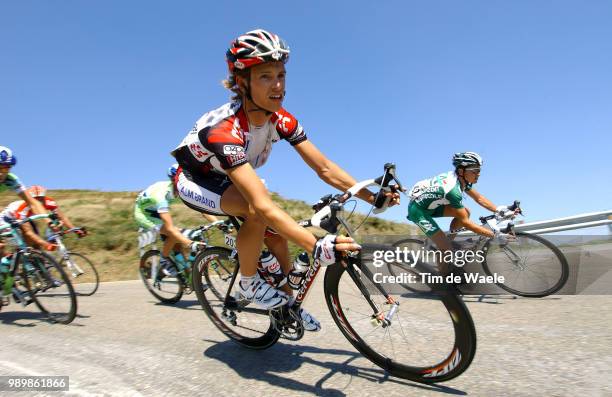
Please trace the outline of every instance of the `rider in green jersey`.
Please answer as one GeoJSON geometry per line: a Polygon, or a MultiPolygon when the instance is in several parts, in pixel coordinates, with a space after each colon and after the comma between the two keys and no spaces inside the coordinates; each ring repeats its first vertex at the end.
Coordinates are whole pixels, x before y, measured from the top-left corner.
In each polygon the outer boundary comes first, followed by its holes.
{"type": "Polygon", "coordinates": [[[433,218],[438,217],[453,217],[449,229],[454,230],[465,228],[475,233],[489,237],[496,237],[507,238],[508,235],[497,230],[492,230],[470,221],[470,211],[463,203],[464,192],[483,207],[493,212],[504,212],[509,209],[505,206],[496,206],[489,200],[473,188],[473,184],[477,183],[483,161],[480,155],[474,152],[463,152],[454,154],[452,161],[455,169],[418,182],[413,186],[409,194],[411,199],[408,208],[408,219],[416,224],[436,245],[440,250],[447,251],[452,249],[452,242],[440,228],[433,218]]]}

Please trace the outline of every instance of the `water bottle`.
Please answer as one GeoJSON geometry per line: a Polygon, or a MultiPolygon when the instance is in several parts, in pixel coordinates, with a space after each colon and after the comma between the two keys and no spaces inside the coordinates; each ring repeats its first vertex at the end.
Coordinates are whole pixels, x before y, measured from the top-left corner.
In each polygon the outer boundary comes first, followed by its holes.
{"type": "Polygon", "coordinates": [[[11,260],[10,260],[9,256],[5,256],[0,259],[0,272],[3,273],[8,272],[9,270],[11,260]]]}
{"type": "Polygon", "coordinates": [[[175,252],[174,258],[180,270],[187,268],[188,266],[184,257],[182,253],[180,252],[176,253],[175,252]]]}
{"type": "Polygon", "coordinates": [[[291,288],[296,290],[301,287],[305,276],[310,266],[309,259],[307,252],[301,252],[295,259],[293,265],[293,269],[289,272],[288,279],[288,283],[291,288]]]}
{"type": "Polygon", "coordinates": [[[283,285],[288,281],[276,257],[266,250],[264,250],[261,255],[258,265],[258,272],[262,278],[263,278],[270,284],[275,287],[279,287],[283,285]]]}
{"type": "Polygon", "coordinates": [[[0,259],[0,280],[4,281],[2,282],[3,291],[4,295],[9,295],[11,291],[11,287],[13,284],[13,279],[11,274],[9,274],[10,260],[7,256],[0,259]]]}

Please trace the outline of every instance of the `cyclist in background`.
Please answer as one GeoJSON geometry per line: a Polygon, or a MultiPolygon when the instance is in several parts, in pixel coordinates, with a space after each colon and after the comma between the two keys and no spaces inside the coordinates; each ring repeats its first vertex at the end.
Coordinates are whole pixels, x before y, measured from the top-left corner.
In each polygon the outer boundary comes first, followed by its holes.
{"type": "MultiPolygon", "coordinates": [[[[29,194],[24,186],[16,175],[10,172],[11,168],[15,166],[17,162],[16,157],[10,149],[4,146],[0,146],[0,193],[11,190],[15,192],[18,196],[30,206],[35,214],[44,214],[46,213],[42,205],[29,194]]],[[[0,286],[3,278],[2,274],[8,270],[8,261],[5,257],[6,253],[0,237],[0,286]]],[[[7,226],[4,220],[4,216],[0,215],[0,230],[7,226]]],[[[44,220],[47,224],[51,223],[49,219],[44,220]]]]}
{"type": "MultiPolygon", "coordinates": [[[[47,189],[38,185],[34,185],[27,189],[28,193],[44,207],[45,213],[52,212],[56,214],[60,224],[54,227],[64,226],[69,229],[75,228],[70,219],[60,210],[56,201],[51,197],[47,195],[47,189]]],[[[51,251],[55,249],[56,245],[50,243],[41,236],[34,222],[23,223],[21,227],[26,243],[30,246],[51,251]]],[[[26,201],[22,200],[11,202],[1,213],[15,220],[24,219],[35,214],[26,201]]],[[[78,229],[74,232],[80,237],[86,236],[86,231],[78,229]]]]}
{"type": "Polygon", "coordinates": [[[15,174],[10,173],[11,168],[15,166],[17,162],[17,160],[15,156],[9,148],[0,145],[0,193],[11,190],[13,191],[32,208],[35,214],[44,214],[46,213],[42,205],[31,197],[31,195],[27,192],[26,188],[15,174]]]}
{"type": "Polygon", "coordinates": [[[451,161],[455,169],[418,182],[413,186],[409,194],[410,198],[407,218],[418,226],[425,235],[430,238],[440,250],[445,251],[453,250],[451,240],[440,228],[433,218],[440,217],[453,217],[450,226],[451,231],[463,228],[487,237],[509,238],[510,236],[497,230],[492,230],[470,221],[470,210],[464,206],[463,199],[464,192],[484,208],[496,213],[503,213],[508,210],[507,206],[496,206],[484,196],[475,190],[473,186],[478,180],[483,162],[481,156],[474,152],[455,153],[451,161]]]}
{"type": "MultiPolygon", "coordinates": [[[[280,241],[267,245],[279,261],[285,275],[291,268],[286,240],[290,240],[313,254],[313,259],[324,266],[337,262],[339,252],[361,248],[350,238],[331,235],[318,239],[299,225],[272,201],[269,193],[255,171],[267,161],[272,149],[272,144],[281,140],[287,141],[324,182],[343,191],[356,184],[355,179],[321,153],[308,139],[303,128],[296,118],[281,106],[285,97],[285,64],[289,57],[289,48],[279,36],[261,29],[244,33],[233,41],[225,54],[230,76],[223,83],[233,94],[231,102],[203,115],[189,133],[172,153],[180,165],[176,180],[179,196],[185,204],[196,211],[218,215],[231,215],[244,219],[237,236],[241,278],[237,288],[243,298],[267,309],[278,307],[294,301],[291,289],[286,285],[280,290],[269,284],[257,273],[257,265],[263,244],[265,231],[268,226],[278,233],[275,238],[280,241]]],[[[320,329],[319,323],[303,309],[301,314],[305,329],[315,331],[320,329]]],[[[356,195],[369,203],[374,203],[374,193],[364,189],[356,195]]],[[[400,195],[394,195],[392,205],[397,204],[400,195]]]]}
{"type": "MultiPolygon", "coordinates": [[[[170,204],[179,201],[176,197],[176,189],[173,182],[177,172],[177,164],[170,166],[167,175],[170,180],[157,182],[150,186],[139,194],[135,203],[134,214],[137,224],[145,231],[155,230],[158,231],[163,241],[163,245],[161,253],[160,266],[165,275],[169,275],[168,270],[172,263],[168,258],[173,249],[183,253],[184,258],[189,258],[190,245],[194,242],[181,233],[181,230],[174,225],[172,217],[169,212],[170,204]]],[[[205,216],[208,221],[213,222],[218,219],[213,216],[205,216]]]]}

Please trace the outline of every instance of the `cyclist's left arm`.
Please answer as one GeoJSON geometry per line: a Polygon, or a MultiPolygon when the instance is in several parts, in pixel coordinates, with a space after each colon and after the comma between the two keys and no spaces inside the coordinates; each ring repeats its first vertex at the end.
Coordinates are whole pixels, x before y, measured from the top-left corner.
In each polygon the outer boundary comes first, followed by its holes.
{"type": "Polygon", "coordinates": [[[497,207],[488,199],[484,196],[474,189],[473,188],[465,193],[470,196],[470,197],[480,205],[486,209],[487,209],[493,212],[496,212],[497,207]]]}
{"type": "MultiPolygon", "coordinates": [[[[330,160],[309,141],[306,140],[294,146],[295,149],[310,168],[314,170],[321,179],[328,184],[342,191],[346,191],[358,182],[345,171],[336,164],[330,160]]],[[[355,195],[373,205],[376,195],[367,189],[363,189],[355,195]]],[[[389,205],[394,205],[399,203],[399,194],[394,193],[394,198],[389,205]]]]}
{"type": "Polygon", "coordinates": [[[203,218],[207,220],[207,221],[211,223],[215,222],[219,220],[216,216],[205,213],[202,213],[203,218]]]}
{"type": "Polygon", "coordinates": [[[65,214],[59,209],[59,207],[55,209],[55,214],[56,212],[57,216],[64,226],[69,229],[73,229],[75,227],[65,214]]]}
{"type": "Polygon", "coordinates": [[[469,215],[465,207],[460,208],[456,208],[457,214],[455,218],[459,220],[462,225],[469,230],[477,234],[489,237],[494,237],[495,233],[491,230],[475,223],[470,220],[469,215]]]}
{"type": "Polygon", "coordinates": [[[179,228],[174,225],[172,217],[168,211],[164,211],[162,212],[158,212],[159,216],[163,223],[162,233],[167,235],[171,237],[185,246],[188,246],[192,241],[190,240],[181,233],[179,228]]]}

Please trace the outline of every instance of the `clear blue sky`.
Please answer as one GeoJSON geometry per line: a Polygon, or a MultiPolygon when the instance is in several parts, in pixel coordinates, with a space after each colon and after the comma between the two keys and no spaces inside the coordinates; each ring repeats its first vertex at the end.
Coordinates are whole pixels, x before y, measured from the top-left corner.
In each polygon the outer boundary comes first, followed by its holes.
{"type": "MultiPolygon", "coordinates": [[[[310,138],[321,150],[359,180],[379,175],[385,162],[394,161],[405,185],[450,169],[450,157],[455,151],[475,150],[484,156],[485,164],[477,189],[499,204],[521,199],[531,221],[612,208],[610,175],[612,147],[612,1],[310,1],[306,2],[110,1],[0,1],[0,144],[13,148],[20,161],[14,172],[28,184],[42,184],[52,188],[81,188],[111,190],[139,190],[162,178],[172,159],[168,154],[204,112],[224,104],[230,96],[219,83],[227,75],[224,54],[229,41],[240,33],[259,27],[279,33],[291,46],[285,107],[302,122],[310,138]]],[[[311,202],[330,191],[283,141],[275,146],[270,162],[258,171],[271,190],[284,196],[311,202]]],[[[385,214],[388,219],[404,220],[407,201],[385,214]]]]}

